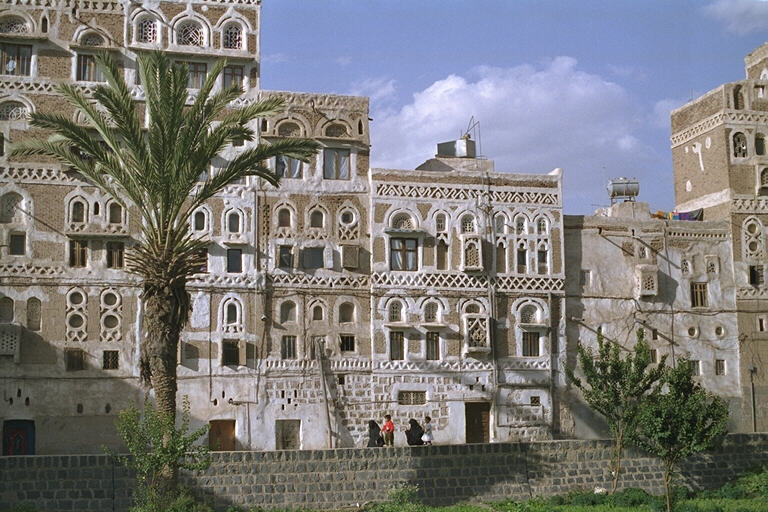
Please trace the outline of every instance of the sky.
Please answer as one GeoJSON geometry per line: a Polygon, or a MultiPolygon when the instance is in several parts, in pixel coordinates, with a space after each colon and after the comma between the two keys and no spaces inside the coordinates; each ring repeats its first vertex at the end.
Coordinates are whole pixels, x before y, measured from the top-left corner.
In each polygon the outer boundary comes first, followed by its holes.
{"type": "Polygon", "coordinates": [[[563,169],[564,211],[568,214],[589,214],[610,203],[605,187],[611,177],[636,177],[640,182],[639,200],[648,202],[652,210],[674,210],[669,112],[723,83],[744,79],[744,56],[768,40],[768,1],[758,0],[538,0],[262,0],[262,89],[361,95],[370,96],[371,167],[412,169],[434,155],[437,143],[459,138],[473,118],[480,122],[474,133],[482,155],[494,161],[498,172],[546,173],[558,167],[563,169]]]}

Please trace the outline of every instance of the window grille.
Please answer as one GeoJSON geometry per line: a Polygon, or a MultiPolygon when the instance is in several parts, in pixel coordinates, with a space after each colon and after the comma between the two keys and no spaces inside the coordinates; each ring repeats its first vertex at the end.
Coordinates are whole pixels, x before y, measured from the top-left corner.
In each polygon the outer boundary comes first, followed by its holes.
{"type": "Polygon", "coordinates": [[[475,233],[475,219],[471,216],[466,216],[462,218],[461,229],[461,233],[475,233]]]}
{"type": "Polygon", "coordinates": [[[434,302],[429,302],[425,305],[424,314],[424,318],[425,322],[436,322],[438,314],[438,305],[434,302]]]}
{"type": "Polygon", "coordinates": [[[15,16],[8,16],[1,19],[0,22],[0,33],[15,34],[24,34],[30,32],[29,26],[23,18],[15,16]]]}
{"type": "Polygon", "coordinates": [[[390,360],[394,361],[397,360],[404,360],[404,336],[403,332],[399,331],[390,332],[390,360]]]}
{"type": "Polygon", "coordinates": [[[747,140],[745,135],[740,132],[736,132],[733,137],[733,151],[734,157],[738,158],[742,158],[747,157],[747,140]]]}
{"type": "Polygon", "coordinates": [[[446,228],[446,218],[444,214],[438,214],[435,221],[436,227],[436,232],[444,232],[446,228]]]}
{"type": "Polygon", "coordinates": [[[281,340],[281,359],[287,360],[288,359],[297,359],[296,344],[296,336],[283,336],[281,340]]]}
{"type": "Polygon", "coordinates": [[[708,307],[707,283],[691,283],[691,307],[697,308],[702,307],[708,307]]]}
{"type": "Polygon", "coordinates": [[[177,30],[177,44],[184,46],[203,46],[205,42],[204,39],[204,34],[202,28],[198,23],[192,21],[188,21],[181,24],[177,30]]]}
{"type": "Polygon", "coordinates": [[[227,49],[242,49],[242,29],[238,25],[234,24],[230,24],[224,29],[223,36],[223,47],[227,49]]]}
{"type": "Polygon", "coordinates": [[[119,365],[119,352],[115,350],[104,350],[103,353],[103,369],[107,370],[111,370],[118,369],[119,365]]]}
{"type": "Polygon", "coordinates": [[[537,323],[538,309],[533,305],[529,304],[522,307],[520,311],[520,322],[530,324],[537,323]]]}
{"type": "Polygon", "coordinates": [[[81,43],[83,46],[96,47],[102,46],[104,43],[104,39],[100,35],[93,33],[88,33],[81,39],[81,43]]]}
{"type": "Polygon", "coordinates": [[[414,224],[412,219],[410,215],[406,214],[399,214],[394,217],[392,224],[393,229],[410,230],[414,229],[414,224]]]}
{"type": "Polygon", "coordinates": [[[426,405],[426,391],[398,391],[398,405],[426,405]]]}
{"type": "Polygon", "coordinates": [[[157,41],[157,25],[155,20],[149,19],[143,19],[138,24],[136,30],[136,41],[143,43],[153,43],[157,41]]]}
{"type": "Polygon", "coordinates": [[[68,348],[64,349],[65,359],[65,371],[79,371],[84,370],[85,366],[85,354],[83,350],[77,349],[68,348]]]}
{"type": "Polygon", "coordinates": [[[27,107],[21,103],[17,102],[5,102],[0,105],[0,121],[12,121],[23,120],[27,118],[29,113],[27,107]]]}
{"type": "Polygon", "coordinates": [[[355,336],[351,335],[340,335],[340,348],[342,352],[355,352],[355,336]]]}
{"type": "Polygon", "coordinates": [[[526,332],[528,331],[522,333],[522,357],[536,357],[540,356],[539,332],[526,332]]]}
{"type": "Polygon", "coordinates": [[[31,66],[32,46],[28,45],[22,45],[0,42],[0,75],[27,76],[31,75],[31,66]]]}
{"type": "Polygon", "coordinates": [[[395,301],[390,304],[389,311],[389,322],[398,322],[402,321],[402,306],[399,301],[395,301]]]}

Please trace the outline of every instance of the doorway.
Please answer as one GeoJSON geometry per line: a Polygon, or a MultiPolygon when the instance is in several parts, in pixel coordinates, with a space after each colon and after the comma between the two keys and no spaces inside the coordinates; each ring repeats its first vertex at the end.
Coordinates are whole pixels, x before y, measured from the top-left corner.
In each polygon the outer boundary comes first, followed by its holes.
{"type": "Polygon", "coordinates": [[[35,455],[35,425],[33,420],[8,420],[3,422],[3,432],[2,455],[6,456],[11,455],[35,455]]]}
{"type": "Polygon", "coordinates": [[[209,449],[216,451],[232,451],[236,450],[235,419],[231,420],[211,420],[209,431],[209,449]]]}
{"type": "Polygon", "coordinates": [[[466,402],[465,407],[466,437],[466,443],[490,443],[490,402],[466,402]]]}
{"type": "Polygon", "coordinates": [[[300,432],[301,420],[276,420],[275,424],[276,442],[276,450],[287,450],[300,449],[300,432]]]}

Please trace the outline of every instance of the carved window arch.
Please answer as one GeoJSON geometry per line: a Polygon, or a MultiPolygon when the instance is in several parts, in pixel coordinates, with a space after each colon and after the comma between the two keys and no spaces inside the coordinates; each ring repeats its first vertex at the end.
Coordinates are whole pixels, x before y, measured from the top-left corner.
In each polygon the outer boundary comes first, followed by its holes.
{"type": "Polygon", "coordinates": [[[547,219],[543,217],[541,217],[537,219],[536,227],[537,225],[537,233],[540,235],[546,235],[548,232],[548,228],[549,228],[547,219]]]}
{"type": "Polygon", "coordinates": [[[497,235],[503,235],[506,233],[507,221],[505,214],[497,213],[494,218],[494,230],[497,235]]]}
{"type": "Polygon", "coordinates": [[[522,215],[515,216],[515,231],[517,235],[523,235],[527,233],[527,221],[526,217],[522,215]]]}
{"type": "Polygon", "coordinates": [[[176,44],[183,46],[191,46],[202,47],[206,45],[205,32],[202,26],[199,22],[192,20],[187,20],[180,23],[179,24],[176,30],[176,44]]]}
{"type": "Polygon", "coordinates": [[[105,45],[105,40],[100,34],[90,31],[83,34],[80,39],[80,43],[82,46],[95,47],[100,47],[105,45]]]}
{"type": "Polygon", "coordinates": [[[437,302],[433,300],[430,300],[425,303],[423,311],[423,316],[424,322],[429,323],[434,323],[439,322],[440,318],[440,308],[437,302]]]}
{"type": "Polygon", "coordinates": [[[6,224],[11,223],[20,223],[24,221],[24,216],[22,210],[24,202],[23,197],[19,194],[15,192],[9,192],[0,197],[0,223],[6,224]]]}
{"type": "Polygon", "coordinates": [[[290,301],[286,301],[281,304],[280,311],[280,323],[289,323],[296,322],[296,306],[294,302],[290,301]]]}
{"type": "Polygon", "coordinates": [[[2,297],[0,300],[0,323],[9,323],[13,322],[14,316],[14,302],[12,298],[6,297],[2,297]]]}
{"type": "Polygon", "coordinates": [[[736,158],[744,158],[748,156],[747,149],[747,140],[745,135],[741,132],[737,132],[732,136],[733,146],[733,156],[736,158]]]}
{"type": "Polygon", "coordinates": [[[435,217],[435,229],[437,233],[442,233],[446,231],[447,227],[446,218],[446,214],[442,213],[438,213],[435,217]]]}
{"type": "Polygon", "coordinates": [[[325,224],[325,216],[322,210],[318,209],[314,209],[310,214],[310,228],[323,228],[325,224]]]}
{"type": "Polygon", "coordinates": [[[199,210],[194,213],[193,218],[193,231],[208,231],[208,213],[204,210],[199,210]]]}
{"type": "Polygon", "coordinates": [[[519,308],[519,322],[523,324],[537,324],[541,323],[542,317],[540,309],[536,305],[532,304],[526,304],[519,308]]]}
{"type": "Polygon", "coordinates": [[[30,24],[22,17],[13,15],[3,16],[0,20],[0,33],[13,34],[25,34],[31,32],[30,24]]]}
{"type": "Polygon", "coordinates": [[[743,250],[745,259],[753,261],[758,261],[762,260],[764,253],[764,244],[763,225],[758,218],[749,218],[744,221],[742,230],[743,236],[743,250]]]}
{"type": "Polygon", "coordinates": [[[403,322],[403,307],[402,303],[398,300],[393,300],[390,304],[388,310],[388,322],[403,322]]]}
{"type": "Polygon", "coordinates": [[[283,207],[278,210],[278,227],[290,228],[292,225],[292,217],[290,209],[283,207]]]}
{"type": "Polygon", "coordinates": [[[476,233],[476,224],[474,216],[467,214],[462,217],[460,226],[461,228],[461,233],[466,234],[472,233],[476,233]]]}
{"type": "Polygon", "coordinates": [[[158,24],[157,20],[151,17],[146,16],[139,19],[135,26],[134,33],[135,41],[141,43],[156,43],[158,40],[158,32],[157,28],[158,24]]]}
{"type": "Polygon", "coordinates": [[[329,137],[347,137],[348,133],[347,127],[343,124],[339,123],[330,123],[325,129],[325,135],[329,137]]]}
{"type": "Polygon", "coordinates": [[[462,321],[464,334],[465,348],[466,352],[486,352],[490,349],[489,326],[489,318],[485,313],[485,309],[478,303],[474,301],[470,301],[464,304],[463,309],[462,321]]]}
{"type": "Polygon", "coordinates": [[[391,224],[393,229],[406,230],[411,230],[415,229],[415,224],[410,214],[406,213],[399,213],[393,217],[391,224]]]}
{"type": "Polygon", "coordinates": [[[42,311],[40,298],[32,297],[27,300],[27,318],[26,327],[31,331],[41,331],[41,323],[42,311]]]}
{"type": "Polygon", "coordinates": [[[119,203],[115,202],[110,202],[108,209],[108,220],[109,224],[123,224],[123,207],[119,203]]]}
{"type": "Polygon", "coordinates": [[[339,323],[351,323],[355,321],[355,307],[353,303],[349,302],[343,302],[339,307],[339,323]]]}
{"type": "Polygon", "coordinates": [[[233,297],[225,299],[225,300],[222,306],[222,320],[221,324],[225,333],[237,333],[243,331],[243,312],[241,300],[233,297]]]}
{"type": "Polygon", "coordinates": [[[243,29],[238,23],[232,22],[225,26],[222,32],[222,47],[226,49],[243,49],[243,29]]]}
{"type": "Polygon", "coordinates": [[[312,320],[315,321],[322,321],[324,318],[324,309],[322,305],[318,304],[312,307],[312,320]]]}
{"type": "Polygon", "coordinates": [[[27,106],[20,102],[16,101],[8,101],[0,103],[0,121],[13,121],[26,120],[29,114],[29,110],[27,106]]]}
{"type": "Polygon", "coordinates": [[[74,224],[85,224],[88,220],[88,204],[86,200],[78,197],[71,200],[69,207],[69,214],[70,222],[74,224]]]}

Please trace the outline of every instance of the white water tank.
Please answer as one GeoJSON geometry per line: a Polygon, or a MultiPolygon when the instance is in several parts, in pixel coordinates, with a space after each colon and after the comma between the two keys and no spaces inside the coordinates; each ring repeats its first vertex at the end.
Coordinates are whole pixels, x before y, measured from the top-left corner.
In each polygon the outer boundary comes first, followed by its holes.
{"type": "Polygon", "coordinates": [[[639,195],[639,181],[635,178],[620,177],[612,179],[608,182],[607,188],[609,195],[612,200],[618,198],[623,198],[627,200],[632,200],[639,195]]]}

